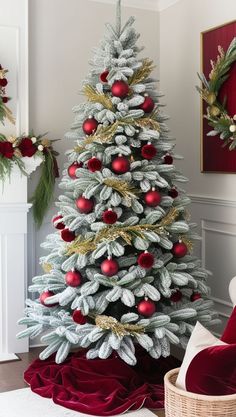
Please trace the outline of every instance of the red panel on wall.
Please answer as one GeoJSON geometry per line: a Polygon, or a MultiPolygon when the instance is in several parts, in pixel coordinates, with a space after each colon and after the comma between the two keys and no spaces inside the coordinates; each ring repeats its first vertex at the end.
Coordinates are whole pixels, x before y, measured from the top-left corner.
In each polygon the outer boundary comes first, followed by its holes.
{"type": "MultiPolygon", "coordinates": [[[[208,124],[207,120],[203,118],[202,129],[202,172],[219,172],[236,173],[236,150],[229,151],[228,147],[222,147],[223,141],[217,136],[211,137],[206,135],[212,128],[208,124]]],[[[225,52],[227,50],[232,40],[236,35],[236,21],[234,21],[222,26],[208,30],[202,33],[202,71],[208,80],[211,69],[210,61],[213,60],[215,61],[218,54],[218,45],[222,46],[225,52]]],[[[227,96],[227,102],[226,106],[229,115],[232,116],[236,114],[236,61],[231,67],[229,77],[223,85],[219,94],[220,101],[223,101],[224,96],[227,96]]],[[[203,115],[206,111],[206,104],[203,102],[203,115]]]]}

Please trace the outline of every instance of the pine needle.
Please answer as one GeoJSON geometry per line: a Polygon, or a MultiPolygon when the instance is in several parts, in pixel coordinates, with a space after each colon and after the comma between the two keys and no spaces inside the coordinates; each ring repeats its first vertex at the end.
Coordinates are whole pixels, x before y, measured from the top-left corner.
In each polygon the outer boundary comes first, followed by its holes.
{"type": "Polygon", "coordinates": [[[110,110],[114,110],[114,108],[111,100],[110,97],[109,97],[103,93],[99,93],[95,88],[88,84],[83,88],[84,93],[87,97],[90,102],[99,103],[103,105],[106,108],[110,110]]]}

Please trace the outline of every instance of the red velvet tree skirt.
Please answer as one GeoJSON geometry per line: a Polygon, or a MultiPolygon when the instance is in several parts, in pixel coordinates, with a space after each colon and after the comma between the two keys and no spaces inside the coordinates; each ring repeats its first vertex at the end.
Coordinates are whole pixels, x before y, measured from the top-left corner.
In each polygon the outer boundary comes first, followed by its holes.
{"type": "Polygon", "coordinates": [[[144,406],[150,409],[154,409],[163,408],[164,399],[163,378],[166,372],[171,369],[179,366],[179,361],[173,357],[163,358],[156,360],[152,358],[142,349],[137,349],[136,355],[138,361],[136,367],[131,367],[114,355],[110,358],[105,360],[97,359],[91,360],[87,360],[85,350],[70,354],[64,363],[59,365],[55,363],[53,356],[44,361],[38,359],[33,362],[25,372],[24,376],[25,380],[31,387],[32,391],[43,397],[52,398],[55,403],[73,410],[93,415],[106,416],[123,413],[129,410],[136,410],[144,406]]]}

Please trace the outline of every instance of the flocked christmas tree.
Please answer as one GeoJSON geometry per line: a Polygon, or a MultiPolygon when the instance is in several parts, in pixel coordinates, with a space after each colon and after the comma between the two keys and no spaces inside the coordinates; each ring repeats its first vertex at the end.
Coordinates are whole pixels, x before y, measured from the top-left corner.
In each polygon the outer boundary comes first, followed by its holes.
{"type": "Polygon", "coordinates": [[[169,132],[159,99],[161,95],[156,89],[156,81],[150,76],[154,66],[150,60],[137,58],[141,49],[136,44],[139,36],[133,28],[134,18],[130,18],[121,28],[120,11],[120,1],[118,1],[116,27],[107,24],[107,33],[99,48],[95,50],[91,71],[82,88],[88,101],[74,108],[75,118],[71,131],[67,136],[75,141],[75,148],[67,153],[69,161],[60,185],[64,193],[57,204],[60,213],[52,220],[57,231],[49,236],[42,246],[50,252],[40,260],[45,274],[35,277],[29,291],[39,293],[39,298],[34,301],[28,299],[24,318],[19,321],[28,327],[17,336],[34,338],[43,332],[42,341],[49,346],[39,355],[44,360],[56,351],[56,363],[63,362],[72,348],[88,348],[87,358],[108,358],[114,350],[126,362],[131,365],[136,364],[135,345],[139,344],[154,358],[169,356],[171,343],[185,346],[197,320],[206,325],[215,324],[218,320],[208,296],[209,289],[206,283],[208,272],[201,267],[201,262],[191,254],[193,242],[197,237],[186,209],[190,201],[180,185],[187,180],[175,167],[173,160],[179,158],[174,152],[175,143],[169,132]]]}

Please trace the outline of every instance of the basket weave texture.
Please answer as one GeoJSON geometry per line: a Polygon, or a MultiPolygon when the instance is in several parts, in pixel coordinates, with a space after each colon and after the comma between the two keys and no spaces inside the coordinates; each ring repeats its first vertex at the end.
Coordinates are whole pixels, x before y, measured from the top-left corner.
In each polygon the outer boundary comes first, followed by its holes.
{"type": "Polygon", "coordinates": [[[212,396],[202,395],[184,391],[176,387],[175,383],[179,372],[179,368],[170,371],[166,374],[164,379],[165,389],[165,416],[168,417],[236,417],[236,394],[221,396],[212,396]]]}

